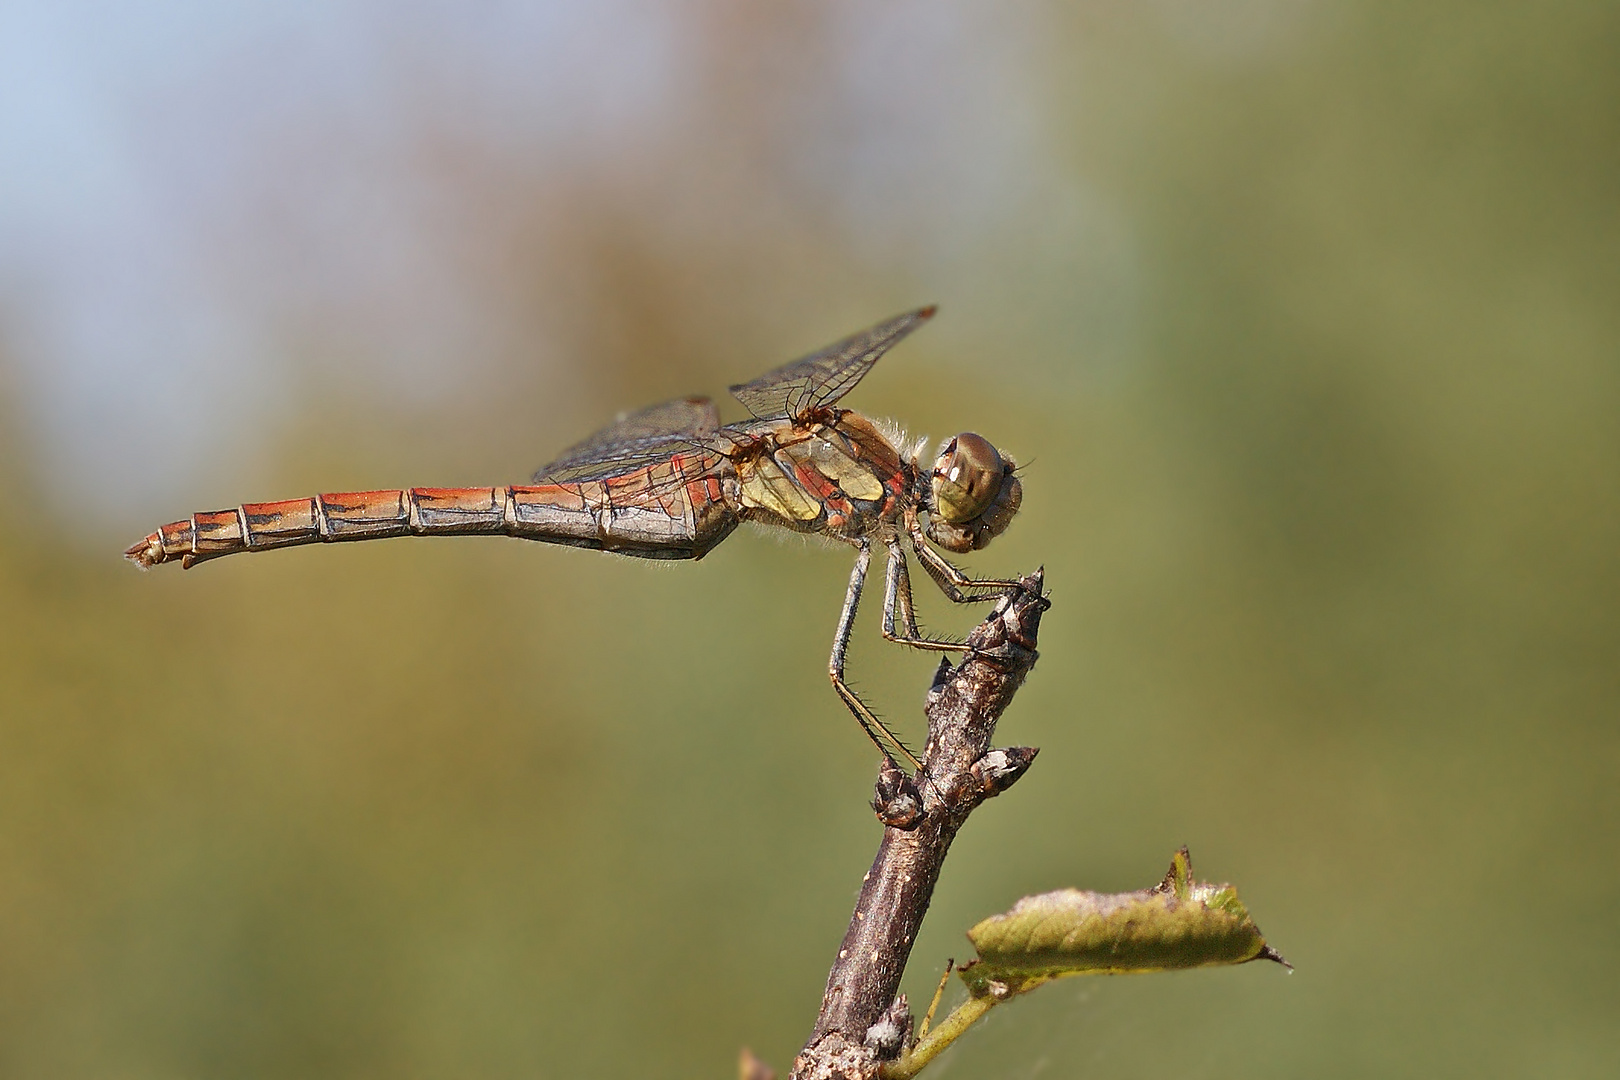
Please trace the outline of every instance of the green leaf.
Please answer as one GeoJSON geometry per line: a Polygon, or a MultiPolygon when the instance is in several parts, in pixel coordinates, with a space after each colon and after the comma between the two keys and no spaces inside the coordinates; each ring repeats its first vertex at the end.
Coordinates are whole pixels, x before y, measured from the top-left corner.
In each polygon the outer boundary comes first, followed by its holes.
{"type": "Polygon", "coordinates": [[[1009,912],[982,920],[967,933],[981,959],[962,970],[962,977],[975,995],[1010,996],[1055,978],[1073,975],[1160,971],[1242,963],[1261,958],[1287,964],[1267,943],[1230,884],[1200,883],[1193,879],[1189,854],[1185,847],[1177,852],[1163,881],[1152,889],[1113,895],[1070,889],[1021,899],[1009,912]]]}
{"type": "Polygon", "coordinates": [[[1024,898],[1006,913],[983,920],[967,933],[980,958],[958,971],[972,995],[930,1032],[926,1021],[916,1044],[878,1070],[883,1080],[910,1080],[996,1005],[1051,980],[1072,975],[1161,971],[1268,959],[1292,968],[1264,939],[1231,885],[1200,883],[1193,878],[1189,853],[1184,846],[1175,854],[1165,879],[1152,889],[1120,894],[1067,890],[1024,898]]]}

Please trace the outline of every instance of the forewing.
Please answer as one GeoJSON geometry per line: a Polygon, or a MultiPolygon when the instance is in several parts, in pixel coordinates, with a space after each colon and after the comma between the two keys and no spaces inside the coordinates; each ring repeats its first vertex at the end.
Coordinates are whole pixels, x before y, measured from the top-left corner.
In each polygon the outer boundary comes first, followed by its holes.
{"type": "Polygon", "coordinates": [[[694,397],[674,400],[626,416],[565,451],[558,459],[541,468],[533,477],[535,483],[556,483],[606,478],[654,463],[684,449],[702,448],[705,437],[713,434],[719,427],[718,411],[710,399],[694,397]]]}
{"type": "Polygon", "coordinates": [[[759,419],[804,418],[817,409],[833,404],[850,391],[887,350],[934,314],[935,308],[931,305],[896,317],[845,339],[820,351],[785,365],[750,382],[731,387],[730,392],[759,419]]]}

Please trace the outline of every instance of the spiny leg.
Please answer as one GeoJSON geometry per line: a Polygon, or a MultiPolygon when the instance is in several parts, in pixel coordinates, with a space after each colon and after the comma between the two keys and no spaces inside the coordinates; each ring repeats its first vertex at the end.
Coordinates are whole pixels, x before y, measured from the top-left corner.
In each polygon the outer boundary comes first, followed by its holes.
{"type": "Polygon", "coordinates": [[[955,603],[974,603],[996,599],[999,592],[1018,587],[1019,581],[1002,579],[973,579],[928,545],[920,527],[914,521],[908,528],[911,543],[924,569],[948,598],[955,603]],[[963,589],[987,589],[996,591],[988,595],[968,595],[963,589]]]}
{"type": "Polygon", "coordinates": [[[921,771],[921,764],[899,739],[859,698],[844,680],[845,656],[870,559],[870,545],[863,542],[859,547],[835,637],[829,663],[829,675],[835,691],[854,715],[863,730],[891,764],[895,764],[888,745],[893,746],[916,770],[921,771]]]}
{"type": "Polygon", "coordinates": [[[904,550],[897,539],[886,540],[887,553],[886,578],[882,632],[886,639],[924,650],[947,652],[971,652],[966,643],[922,637],[916,622],[908,568],[904,550]],[[899,625],[897,630],[896,615],[898,610],[899,625]]]}
{"type": "MultiPolygon", "coordinates": [[[[971,653],[972,649],[966,643],[926,638],[920,632],[916,622],[908,568],[903,548],[897,538],[891,537],[885,540],[887,554],[883,620],[881,625],[883,636],[888,640],[930,651],[971,653]],[[899,615],[899,630],[896,629],[896,611],[899,615]]],[[[943,798],[926,773],[919,767],[917,776],[943,798]]]]}

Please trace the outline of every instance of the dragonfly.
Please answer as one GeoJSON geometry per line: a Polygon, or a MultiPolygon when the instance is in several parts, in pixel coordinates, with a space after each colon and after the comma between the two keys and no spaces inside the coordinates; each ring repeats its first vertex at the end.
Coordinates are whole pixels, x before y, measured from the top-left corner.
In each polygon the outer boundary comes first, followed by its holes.
{"type": "Polygon", "coordinates": [[[929,467],[922,464],[926,440],[911,442],[894,426],[837,405],[888,350],[935,314],[929,305],[894,317],[729,390],[752,418],[722,426],[715,403],[707,397],[680,398],[624,416],[542,467],[527,485],[462,488],[417,488],[324,494],[203,512],[163,525],[124,553],[142,569],[177,561],[186,569],[225,555],[313,544],[409,536],[500,535],[656,560],[701,559],[745,521],[821,536],[853,546],[855,557],[827,668],[833,689],[891,766],[896,751],[920,772],[918,759],[845,681],[846,654],[874,549],[882,549],[886,562],[881,630],[883,638],[925,651],[966,651],[966,644],[921,634],[914,609],[906,548],[949,600],[962,604],[991,600],[1018,582],[969,576],[935,548],[959,555],[981,549],[1006,529],[1023,499],[1016,463],[981,436],[967,431],[943,441],[929,467]]]}

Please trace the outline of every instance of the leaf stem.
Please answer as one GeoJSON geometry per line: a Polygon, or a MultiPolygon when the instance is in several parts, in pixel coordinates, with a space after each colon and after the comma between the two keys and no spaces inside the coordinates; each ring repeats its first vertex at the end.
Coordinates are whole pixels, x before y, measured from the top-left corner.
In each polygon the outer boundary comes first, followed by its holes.
{"type": "Polygon", "coordinates": [[[910,1080],[957,1038],[999,1002],[993,995],[971,996],[954,1010],[908,1052],[897,1059],[880,1066],[878,1074],[882,1080],[910,1080]]]}

